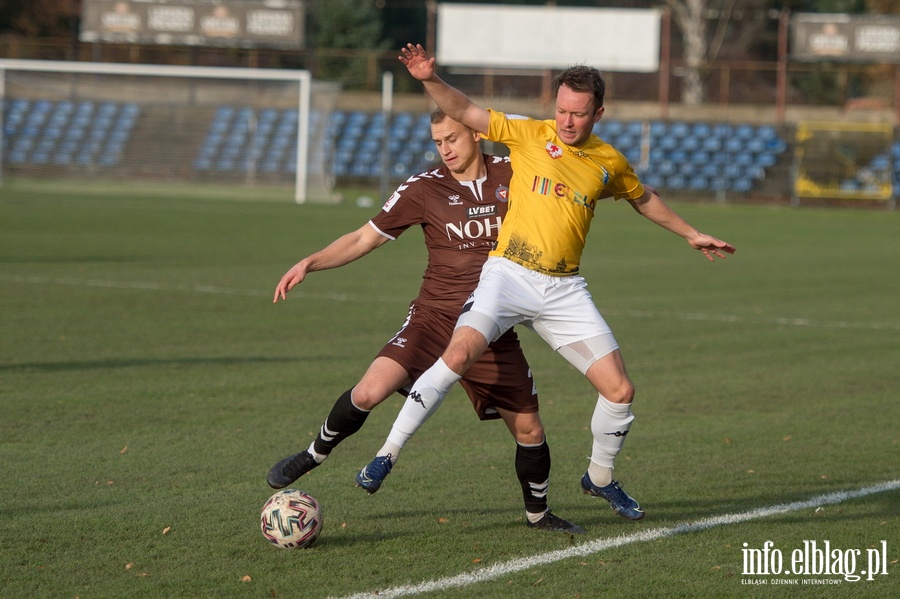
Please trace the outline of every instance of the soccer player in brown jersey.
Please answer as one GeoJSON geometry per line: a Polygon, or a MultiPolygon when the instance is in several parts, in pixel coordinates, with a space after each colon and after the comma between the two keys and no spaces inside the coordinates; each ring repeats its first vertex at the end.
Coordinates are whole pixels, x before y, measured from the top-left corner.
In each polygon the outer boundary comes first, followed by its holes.
{"type": "MultiPolygon", "coordinates": [[[[359,382],[338,398],[309,448],[279,461],[266,476],[271,488],[284,488],[323,462],[338,444],[361,429],[370,411],[396,391],[406,395],[411,384],[439,357],[449,341],[464,302],[476,286],[483,263],[494,244],[506,211],[511,168],[507,159],[480,153],[480,135],[437,110],[431,117],[432,136],[443,165],[407,179],[385,203],[380,213],[354,232],[349,233],[294,265],[279,281],[273,301],[284,300],[291,289],[305,280],[310,272],[340,267],[361,258],[413,226],[422,226],[429,262],[419,294],[411,303],[405,324],[378,354],[359,382]]],[[[523,493],[528,527],[569,533],[583,533],[584,529],[551,513],[547,503],[551,459],[538,411],[538,398],[529,367],[512,328],[493,342],[460,381],[481,420],[502,418],[517,442],[515,468],[523,493]]]]}
{"type": "Polygon", "coordinates": [[[598,201],[610,196],[627,201],[642,216],[681,237],[712,261],[735,251],[732,245],[695,229],[670,209],[653,189],[642,185],[624,155],[591,132],[602,116],[605,84],[598,70],[580,64],[565,70],[554,79],[556,111],[554,119],[537,120],[484,109],[437,76],[435,62],[420,45],[408,44],[399,57],[412,76],[421,81],[437,106],[469,128],[509,147],[513,173],[510,184],[510,209],[494,249],[490,253],[477,286],[462,312],[446,351],[413,385],[384,445],[356,477],[360,487],[380,486],[405,443],[439,406],[451,387],[490,342],[518,323],[535,331],[556,351],[584,374],[599,394],[590,423],[593,440],[589,465],[580,482],[584,493],[607,500],[617,515],[636,521],[645,515],[639,504],[613,478],[614,460],[621,450],[634,418],[631,409],[634,391],[615,337],[594,303],[578,267],[598,201]]]}

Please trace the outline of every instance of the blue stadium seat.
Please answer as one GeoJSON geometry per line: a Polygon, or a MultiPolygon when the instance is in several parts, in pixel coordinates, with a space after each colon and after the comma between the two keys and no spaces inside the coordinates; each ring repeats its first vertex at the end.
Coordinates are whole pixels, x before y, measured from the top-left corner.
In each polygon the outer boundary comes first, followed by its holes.
{"type": "Polygon", "coordinates": [[[730,187],[730,181],[726,178],[717,176],[709,178],[709,189],[713,191],[727,191],[730,187]]]}
{"type": "Polygon", "coordinates": [[[723,146],[723,142],[721,138],[714,136],[710,135],[703,140],[702,147],[705,150],[709,152],[718,152],[722,150],[723,146]]]}
{"type": "Polygon", "coordinates": [[[702,139],[693,135],[689,133],[686,137],[681,138],[681,142],[680,146],[683,150],[687,152],[691,152],[700,149],[702,146],[702,139]]]}
{"type": "Polygon", "coordinates": [[[687,181],[685,177],[681,175],[676,174],[666,178],[666,183],[665,187],[670,189],[677,190],[684,190],[687,186],[687,181]]]}
{"type": "Polygon", "coordinates": [[[668,135],[678,138],[682,138],[688,136],[690,133],[690,126],[686,123],[681,121],[677,121],[669,124],[669,130],[668,135]]]}
{"type": "Polygon", "coordinates": [[[753,186],[753,181],[749,178],[738,178],[733,181],[732,186],[732,190],[740,192],[747,192],[751,190],[753,186]]]}
{"type": "Polygon", "coordinates": [[[709,184],[707,178],[700,175],[694,175],[688,179],[688,189],[695,191],[702,191],[707,189],[709,184]]]}
{"type": "Polygon", "coordinates": [[[754,138],[756,134],[754,127],[750,125],[744,124],[736,126],[733,132],[733,136],[738,139],[743,140],[748,140],[754,138]]]}
{"type": "Polygon", "coordinates": [[[659,139],[659,140],[655,145],[665,150],[674,150],[680,146],[680,142],[679,138],[673,135],[669,135],[659,139]]]}
{"type": "Polygon", "coordinates": [[[669,127],[666,122],[658,120],[650,121],[650,133],[652,141],[655,142],[668,134],[669,127]]]}
{"type": "Polygon", "coordinates": [[[727,123],[717,123],[711,126],[711,135],[716,137],[722,140],[726,140],[731,137],[733,129],[731,125],[727,123]]]}
{"type": "Polygon", "coordinates": [[[712,129],[708,123],[702,122],[696,122],[691,127],[691,135],[700,138],[709,138],[712,134],[712,129]]]}
{"type": "Polygon", "coordinates": [[[724,143],[724,151],[731,153],[736,153],[745,150],[745,144],[744,140],[735,136],[733,136],[726,139],[724,143]]]}
{"type": "Polygon", "coordinates": [[[708,163],[700,166],[700,171],[703,176],[713,179],[719,176],[723,170],[721,166],[717,164],[713,163],[708,163]]]}

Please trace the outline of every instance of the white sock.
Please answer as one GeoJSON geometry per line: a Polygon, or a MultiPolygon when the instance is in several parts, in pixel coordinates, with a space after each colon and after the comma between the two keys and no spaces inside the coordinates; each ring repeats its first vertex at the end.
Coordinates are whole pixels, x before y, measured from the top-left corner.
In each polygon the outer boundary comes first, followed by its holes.
{"type": "Polygon", "coordinates": [[[312,442],[307,451],[311,454],[314,460],[320,465],[328,456],[327,454],[321,454],[316,452],[314,447],[315,441],[312,442]]]}
{"type": "Polygon", "coordinates": [[[594,484],[600,486],[606,486],[611,482],[615,459],[621,450],[627,434],[634,419],[631,409],[632,404],[614,404],[600,394],[591,422],[591,428],[594,439],[592,447],[591,462],[588,471],[589,476],[594,484]]]}
{"type": "Polygon", "coordinates": [[[401,448],[394,443],[390,441],[386,441],[382,447],[376,454],[377,457],[384,456],[390,456],[392,464],[396,464],[401,448]]]}
{"type": "Polygon", "coordinates": [[[608,485],[612,482],[614,469],[612,468],[601,466],[592,461],[590,461],[588,469],[588,475],[591,481],[595,486],[604,487],[608,485]]]}
{"type": "Polygon", "coordinates": [[[534,513],[526,511],[526,517],[530,523],[535,524],[541,520],[550,510],[548,509],[540,513],[534,513]]]}
{"type": "Polygon", "coordinates": [[[421,375],[414,384],[404,404],[395,421],[387,440],[396,447],[396,452],[390,452],[395,462],[396,456],[410,438],[439,407],[455,382],[459,381],[462,376],[452,371],[440,357],[435,364],[421,375]]]}

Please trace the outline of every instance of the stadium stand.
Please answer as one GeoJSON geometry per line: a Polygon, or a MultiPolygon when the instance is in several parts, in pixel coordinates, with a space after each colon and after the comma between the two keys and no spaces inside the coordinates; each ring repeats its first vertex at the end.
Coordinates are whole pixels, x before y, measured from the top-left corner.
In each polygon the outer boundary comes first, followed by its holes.
{"type": "Polygon", "coordinates": [[[748,192],[766,177],[766,170],[777,163],[780,155],[787,151],[787,144],[779,137],[775,127],[740,124],[673,121],[672,122],[604,121],[595,125],[594,132],[625,154],[643,180],[660,189],[698,191],[727,191],[748,192]]]}
{"type": "MultiPolygon", "coordinates": [[[[310,119],[310,138],[316,142],[317,153],[329,154],[331,174],[336,177],[369,179],[379,177],[382,168],[381,155],[385,130],[388,135],[389,168],[392,177],[405,178],[427,167],[435,157],[430,147],[429,121],[411,113],[392,114],[390,125],[386,127],[382,113],[337,110],[326,116],[313,110],[310,119]]],[[[194,162],[194,168],[200,171],[239,172],[256,169],[266,172],[293,172],[295,168],[297,110],[287,109],[280,112],[267,109],[256,115],[248,107],[223,106],[217,109],[194,162]]]]}
{"type": "MultiPolygon", "coordinates": [[[[782,162],[788,146],[774,126],[732,123],[603,120],[595,126],[594,132],[623,152],[645,182],[663,190],[698,192],[751,192],[766,179],[768,171],[782,162]]],[[[15,99],[3,105],[3,157],[9,164],[110,167],[119,163],[142,112],[136,103],[58,101],[15,99]]],[[[335,110],[326,115],[313,110],[310,121],[312,153],[324,160],[332,176],[339,179],[374,179],[381,175],[383,139],[387,133],[388,168],[391,178],[404,179],[433,165],[437,159],[431,140],[429,114],[394,113],[387,125],[382,114],[355,110],[335,110]]],[[[254,171],[292,175],[296,170],[297,110],[267,108],[259,110],[244,106],[221,106],[212,111],[205,136],[197,141],[193,170],[213,175],[254,171]]],[[[874,157],[869,165],[841,184],[845,189],[864,189],[871,174],[893,170],[894,190],[900,190],[900,142],[895,142],[889,151],[874,157]]]]}
{"type": "Polygon", "coordinates": [[[111,167],[119,163],[140,114],[140,107],[134,103],[103,102],[98,104],[91,101],[82,102],[14,99],[4,107],[3,155],[10,164],[111,167]]]}
{"type": "MultiPolygon", "coordinates": [[[[612,120],[599,123],[594,131],[623,152],[645,180],[661,189],[700,191],[749,191],[766,177],[766,170],[775,165],[788,147],[774,127],[748,124],[620,121],[612,120]]],[[[386,128],[382,114],[355,110],[346,111],[336,110],[326,118],[314,112],[311,118],[311,138],[319,140],[320,151],[328,151],[331,172],[336,178],[367,179],[378,177],[382,169],[381,157],[383,138],[387,131],[390,177],[404,178],[428,168],[437,159],[431,143],[429,115],[404,112],[395,114],[386,128]]],[[[217,111],[195,161],[197,170],[239,171],[253,168],[271,172],[292,171],[296,133],[296,110],[284,110],[274,127],[275,116],[263,110],[258,116],[246,113],[250,109],[223,106],[217,111]]]]}

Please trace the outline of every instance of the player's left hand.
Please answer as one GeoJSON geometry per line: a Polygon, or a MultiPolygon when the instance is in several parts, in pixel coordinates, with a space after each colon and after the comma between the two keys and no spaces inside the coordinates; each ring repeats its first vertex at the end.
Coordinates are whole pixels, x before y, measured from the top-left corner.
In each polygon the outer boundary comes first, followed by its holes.
{"type": "Polygon", "coordinates": [[[714,261],[716,257],[723,259],[727,258],[726,254],[733,254],[737,248],[726,242],[706,234],[701,234],[689,240],[690,245],[704,254],[709,261],[714,261]]]}
{"type": "Polygon", "coordinates": [[[409,43],[401,49],[402,56],[397,57],[407,68],[412,76],[421,81],[427,81],[433,77],[435,69],[435,61],[434,57],[429,57],[421,44],[415,44],[409,43]]]}

